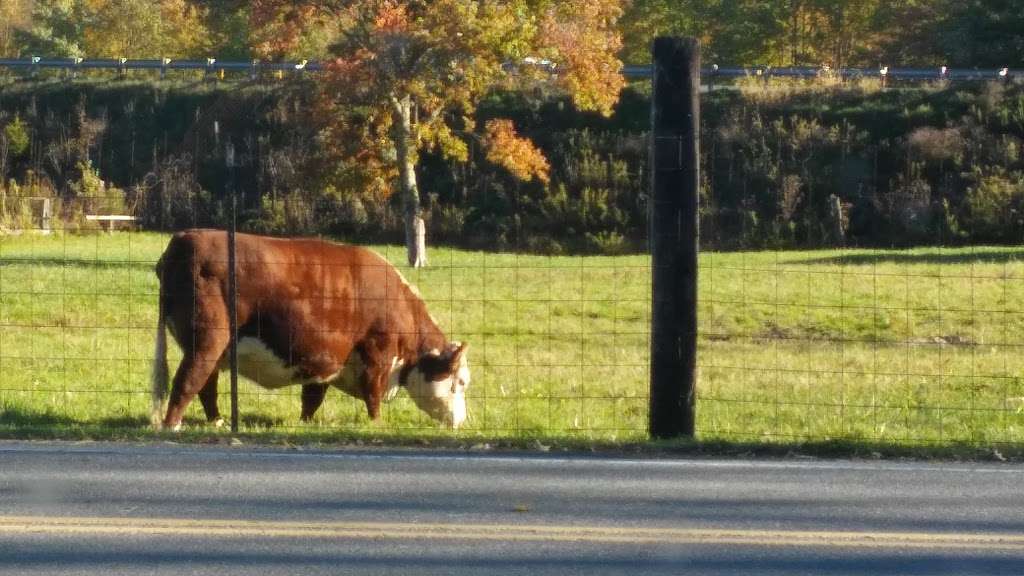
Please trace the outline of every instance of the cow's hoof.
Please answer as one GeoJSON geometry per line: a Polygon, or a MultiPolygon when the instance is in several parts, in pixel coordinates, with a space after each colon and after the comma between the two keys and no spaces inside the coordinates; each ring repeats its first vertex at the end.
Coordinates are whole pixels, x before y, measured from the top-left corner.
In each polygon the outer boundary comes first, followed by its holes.
{"type": "Polygon", "coordinates": [[[183,423],[179,422],[169,428],[173,432],[180,432],[182,429],[182,424],[183,423]]]}

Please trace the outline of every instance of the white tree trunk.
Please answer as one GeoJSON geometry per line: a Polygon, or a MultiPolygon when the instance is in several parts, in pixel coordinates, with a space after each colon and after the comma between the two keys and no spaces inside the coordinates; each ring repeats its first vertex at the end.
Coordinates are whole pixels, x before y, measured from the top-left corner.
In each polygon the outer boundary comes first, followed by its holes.
{"type": "Polygon", "coordinates": [[[426,252],[426,229],[425,222],[419,213],[410,217],[407,213],[406,218],[406,237],[407,257],[409,265],[418,268],[427,266],[428,262],[426,252]]]}
{"type": "Polygon", "coordinates": [[[426,243],[426,227],[420,209],[420,201],[415,171],[416,155],[415,144],[412,139],[411,102],[408,97],[395,103],[392,134],[396,149],[400,178],[400,185],[404,208],[405,231],[408,265],[418,268],[427,266],[426,243]]]}

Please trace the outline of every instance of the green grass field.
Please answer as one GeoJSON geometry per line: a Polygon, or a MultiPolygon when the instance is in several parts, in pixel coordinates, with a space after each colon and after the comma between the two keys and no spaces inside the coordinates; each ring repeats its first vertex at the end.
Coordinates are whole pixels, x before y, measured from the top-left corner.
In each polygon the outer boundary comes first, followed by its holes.
{"type": "MultiPolygon", "coordinates": [[[[703,254],[701,258],[698,429],[701,440],[784,443],[841,439],[903,445],[942,443],[1016,443],[1024,439],[1024,362],[1019,353],[1024,333],[1024,248],[971,248],[886,251],[858,250],[703,254]]],[[[299,422],[299,387],[269,393],[244,380],[240,385],[242,425],[248,435],[279,438],[450,439],[473,442],[495,439],[549,438],[619,443],[646,439],[650,295],[648,257],[550,257],[432,249],[430,269],[402,271],[420,289],[450,338],[471,342],[470,423],[458,433],[440,429],[417,411],[404,394],[386,407],[383,424],[369,423],[362,403],[333,390],[313,425],[299,422]]],[[[146,437],[149,401],[149,375],[155,325],[157,280],[151,268],[168,241],[165,235],[145,233],[0,237],[0,431],[7,436],[45,431],[55,436],[146,437]]],[[[398,265],[405,255],[400,247],[375,247],[398,265]]],[[[189,426],[203,431],[199,402],[190,407],[189,426]]],[[[227,386],[222,385],[222,412],[228,411],[227,386]]]]}

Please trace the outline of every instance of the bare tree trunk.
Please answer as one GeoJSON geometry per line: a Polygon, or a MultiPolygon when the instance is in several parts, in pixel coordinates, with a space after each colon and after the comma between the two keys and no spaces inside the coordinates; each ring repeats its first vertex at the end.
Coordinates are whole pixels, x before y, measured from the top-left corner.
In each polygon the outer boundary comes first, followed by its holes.
{"type": "Polygon", "coordinates": [[[798,16],[801,5],[799,1],[795,0],[790,3],[791,17],[790,43],[791,57],[791,65],[796,66],[800,64],[798,55],[799,53],[799,18],[798,16]]]}
{"type": "Polygon", "coordinates": [[[840,69],[845,63],[847,50],[846,49],[846,26],[844,9],[841,5],[836,7],[835,16],[834,14],[835,22],[834,23],[835,47],[833,59],[833,63],[836,69],[840,69]]]}
{"type": "Polygon", "coordinates": [[[394,101],[392,136],[396,148],[400,179],[401,194],[403,199],[407,256],[409,265],[418,268],[427,266],[426,243],[426,227],[420,209],[420,201],[415,171],[416,155],[415,145],[412,140],[412,105],[409,97],[394,101]]]}

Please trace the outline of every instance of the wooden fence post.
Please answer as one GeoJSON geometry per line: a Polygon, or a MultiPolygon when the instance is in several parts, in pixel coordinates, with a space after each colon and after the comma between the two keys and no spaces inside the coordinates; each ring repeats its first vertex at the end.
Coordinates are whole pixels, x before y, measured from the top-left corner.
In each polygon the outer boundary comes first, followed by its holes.
{"type": "Polygon", "coordinates": [[[42,203],[41,218],[41,230],[43,234],[51,234],[52,207],[52,200],[49,198],[44,198],[42,203]]]}
{"type": "Polygon", "coordinates": [[[653,73],[651,163],[652,194],[650,221],[651,230],[652,272],[650,435],[659,438],[693,436],[695,432],[695,389],[697,330],[697,268],[698,240],[700,47],[696,38],[661,38],[655,40],[653,46],[653,73]]]}

